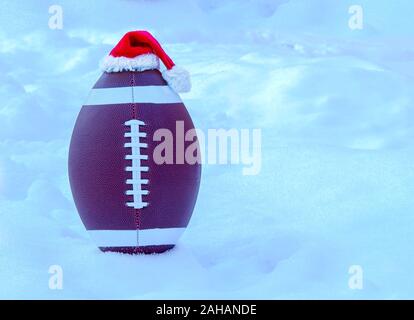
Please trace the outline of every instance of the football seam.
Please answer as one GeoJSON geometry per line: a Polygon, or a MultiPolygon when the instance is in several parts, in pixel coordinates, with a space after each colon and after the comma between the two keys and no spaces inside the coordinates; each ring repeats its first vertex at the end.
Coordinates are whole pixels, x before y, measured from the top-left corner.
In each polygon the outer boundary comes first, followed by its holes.
{"type": "MultiPolygon", "coordinates": [[[[131,73],[132,77],[131,79],[132,101],[132,117],[133,119],[137,119],[137,113],[135,107],[135,98],[134,91],[135,81],[135,77],[134,73],[131,73]]],[[[139,210],[138,209],[134,209],[135,213],[135,223],[137,231],[136,230],[137,238],[137,247],[139,248],[140,239],[139,236],[139,231],[141,227],[140,214],[139,210]]]]}

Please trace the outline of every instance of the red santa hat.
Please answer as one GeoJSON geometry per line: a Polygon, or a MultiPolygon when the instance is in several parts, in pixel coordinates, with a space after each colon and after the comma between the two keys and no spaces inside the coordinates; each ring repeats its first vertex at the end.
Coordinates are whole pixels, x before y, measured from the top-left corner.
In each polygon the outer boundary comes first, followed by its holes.
{"type": "Polygon", "coordinates": [[[101,64],[101,68],[106,72],[141,71],[155,69],[159,69],[160,65],[159,60],[162,61],[166,68],[162,73],[163,77],[170,86],[177,92],[189,92],[191,88],[190,74],[186,70],[175,65],[171,58],[165,52],[157,40],[147,31],[132,31],[125,34],[116,46],[112,50],[108,56],[104,58],[101,64]]]}

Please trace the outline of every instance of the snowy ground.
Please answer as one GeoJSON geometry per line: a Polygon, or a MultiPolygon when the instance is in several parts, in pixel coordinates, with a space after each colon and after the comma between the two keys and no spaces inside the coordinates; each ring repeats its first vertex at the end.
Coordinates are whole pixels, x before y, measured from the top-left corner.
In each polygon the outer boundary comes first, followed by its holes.
{"type": "Polygon", "coordinates": [[[410,13],[414,8],[410,1],[356,1],[364,7],[364,30],[352,31],[348,27],[350,1],[307,0],[243,1],[108,1],[61,1],[64,12],[64,29],[49,30],[49,1],[0,2],[0,193],[0,298],[331,298],[414,298],[414,261],[412,245],[414,238],[414,148],[412,144],[414,136],[414,27],[410,13]],[[198,128],[262,128],[262,170],[258,176],[243,176],[240,166],[204,166],[200,194],[191,224],[176,249],[162,255],[134,256],[101,253],[90,240],[78,216],[72,200],[67,178],[67,151],[72,128],[81,104],[99,75],[98,63],[124,32],[132,29],[148,29],[156,35],[179,65],[183,65],[192,72],[194,90],[182,97],[198,128]],[[64,273],[64,290],[50,290],[48,268],[56,264],[62,266],[64,273]],[[363,269],[363,290],[351,290],[348,286],[350,265],[360,265],[363,269]]]}

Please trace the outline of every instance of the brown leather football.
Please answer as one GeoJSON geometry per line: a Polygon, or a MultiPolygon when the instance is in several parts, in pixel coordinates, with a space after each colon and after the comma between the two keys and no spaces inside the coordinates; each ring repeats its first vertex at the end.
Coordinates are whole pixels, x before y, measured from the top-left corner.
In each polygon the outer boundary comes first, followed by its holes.
{"type": "MultiPolygon", "coordinates": [[[[75,203],[84,225],[101,250],[128,253],[158,253],[172,248],[188,224],[194,208],[200,184],[201,167],[199,163],[185,163],[159,164],[153,159],[153,152],[158,142],[153,139],[154,133],[159,129],[169,129],[173,134],[175,146],[178,142],[175,134],[177,121],[183,124],[185,132],[194,128],[192,121],[179,96],[167,84],[158,70],[128,71],[103,74],[93,88],[77,119],[70,144],[69,157],[69,177],[75,203]]],[[[193,143],[184,140],[184,148],[193,143]]],[[[176,147],[173,151],[176,160],[176,147]]]]}

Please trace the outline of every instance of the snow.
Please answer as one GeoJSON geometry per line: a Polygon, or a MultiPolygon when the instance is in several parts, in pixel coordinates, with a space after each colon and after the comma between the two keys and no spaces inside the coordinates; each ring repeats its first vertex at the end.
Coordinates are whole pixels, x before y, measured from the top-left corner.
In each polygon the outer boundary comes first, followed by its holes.
{"type": "Polygon", "coordinates": [[[364,29],[352,31],[348,27],[350,1],[321,0],[229,1],[66,1],[61,1],[64,17],[63,30],[48,29],[49,1],[0,1],[0,187],[0,298],[87,298],[141,299],[162,298],[352,298],[414,298],[413,284],[414,172],[413,159],[414,117],[414,44],[411,0],[389,1],[358,0],[364,9],[364,29]],[[240,165],[204,165],[198,201],[189,227],[175,249],[162,255],[134,256],[100,252],[88,237],[74,206],[67,178],[67,153],[72,128],[81,105],[99,75],[99,62],[125,31],[145,28],[154,34],[178,64],[192,73],[193,90],[182,97],[197,127],[206,130],[210,128],[260,128],[262,132],[262,167],[259,175],[244,176],[240,165]],[[350,290],[348,270],[353,264],[363,267],[363,290],[350,290]],[[60,265],[63,271],[63,290],[50,290],[48,269],[52,265],[60,265]]]}

